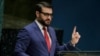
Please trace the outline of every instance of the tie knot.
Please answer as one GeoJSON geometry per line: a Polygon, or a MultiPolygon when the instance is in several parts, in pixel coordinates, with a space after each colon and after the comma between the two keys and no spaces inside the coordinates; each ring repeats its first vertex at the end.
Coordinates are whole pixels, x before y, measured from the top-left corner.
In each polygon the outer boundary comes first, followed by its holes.
{"type": "Polygon", "coordinates": [[[43,30],[46,30],[46,27],[43,27],[43,30]]]}

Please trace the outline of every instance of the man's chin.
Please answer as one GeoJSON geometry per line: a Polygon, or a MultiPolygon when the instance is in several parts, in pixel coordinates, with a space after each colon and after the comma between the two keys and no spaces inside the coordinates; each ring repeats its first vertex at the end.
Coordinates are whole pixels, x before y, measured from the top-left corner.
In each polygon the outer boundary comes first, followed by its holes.
{"type": "Polygon", "coordinates": [[[45,23],[45,26],[50,26],[50,23],[45,23]]]}
{"type": "Polygon", "coordinates": [[[50,22],[45,22],[46,27],[47,26],[50,26],[50,22]]]}
{"type": "Polygon", "coordinates": [[[50,24],[45,24],[45,26],[50,26],[50,24]]]}

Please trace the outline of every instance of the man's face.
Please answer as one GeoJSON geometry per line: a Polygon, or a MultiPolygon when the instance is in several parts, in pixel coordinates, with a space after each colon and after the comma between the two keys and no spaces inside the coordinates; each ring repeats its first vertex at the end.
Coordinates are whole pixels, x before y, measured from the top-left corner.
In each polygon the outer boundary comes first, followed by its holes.
{"type": "Polygon", "coordinates": [[[37,15],[37,20],[44,26],[49,26],[51,22],[52,18],[52,12],[53,14],[52,9],[53,8],[42,7],[42,8],[41,12],[38,12],[37,15]]]}

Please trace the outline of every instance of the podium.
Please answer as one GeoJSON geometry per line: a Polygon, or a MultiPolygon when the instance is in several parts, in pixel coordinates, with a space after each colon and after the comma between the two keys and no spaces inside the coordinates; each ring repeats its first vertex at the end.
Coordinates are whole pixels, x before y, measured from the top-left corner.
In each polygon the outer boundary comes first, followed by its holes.
{"type": "Polygon", "coordinates": [[[58,53],[57,51],[57,56],[100,56],[100,51],[59,51],[58,53]]]}

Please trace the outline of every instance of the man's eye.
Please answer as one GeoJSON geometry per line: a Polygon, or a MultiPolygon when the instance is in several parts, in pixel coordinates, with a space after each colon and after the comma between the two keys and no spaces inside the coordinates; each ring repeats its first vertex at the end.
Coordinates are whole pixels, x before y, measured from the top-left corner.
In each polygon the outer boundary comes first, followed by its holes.
{"type": "Polygon", "coordinates": [[[49,15],[51,14],[45,13],[43,14],[45,15],[49,15]]]}

